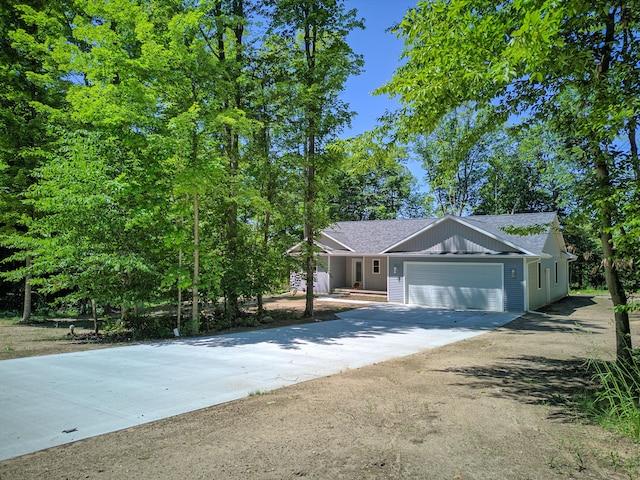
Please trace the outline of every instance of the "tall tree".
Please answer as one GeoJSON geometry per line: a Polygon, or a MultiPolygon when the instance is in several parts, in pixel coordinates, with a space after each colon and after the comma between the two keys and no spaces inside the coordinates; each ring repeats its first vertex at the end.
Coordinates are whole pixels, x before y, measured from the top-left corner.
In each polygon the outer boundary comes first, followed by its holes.
{"type": "Polygon", "coordinates": [[[598,223],[608,286],[615,308],[617,359],[627,363],[633,361],[627,300],[618,269],[620,255],[637,256],[637,252],[626,250],[626,231],[638,223],[636,209],[627,207],[622,198],[636,198],[638,189],[637,166],[636,128],[639,111],[637,100],[640,86],[637,67],[640,60],[640,12],[634,0],[620,2],[571,0],[560,3],[552,0],[489,2],[478,0],[436,0],[419,2],[416,8],[409,11],[395,31],[405,40],[404,55],[406,62],[379,92],[398,96],[402,104],[397,120],[399,127],[410,133],[429,131],[437,120],[460,105],[473,101],[483,108],[492,106],[503,115],[525,115],[535,118],[562,118],[563,98],[568,98],[577,111],[570,124],[563,122],[584,162],[588,162],[597,188],[591,207],[598,210],[598,223]],[[626,147],[618,142],[621,137],[629,139],[626,147]]]}
{"type": "Polygon", "coordinates": [[[475,113],[466,105],[443,117],[438,125],[430,135],[418,139],[414,148],[422,162],[428,186],[436,201],[438,210],[442,215],[449,214],[461,216],[464,212],[469,212],[478,202],[479,189],[485,174],[489,155],[489,132],[494,127],[489,118],[475,113]]]}
{"type": "Polygon", "coordinates": [[[31,313],[31,256],[24,242],[18,239],[28,230],[23,218],[33,218],[33,210],[23,203],[25,192],[35,181],[33,173],[36,168],[44,163],[53,147],[55,139],[49,126],[52,113],[64,106],[64,94],[67,84],[52,60],[48,50],[35,47],[49,35],[68,35],[65,24],[58,21],[67,5],[43,1],[17,2],[3,0],[0,4],[0,165],[4,167],[0,173],[0,237],[5,237],[2,242],[11,246],[11,258],[23,266],[15,269],[4,264],[5,274],[10,280],[23,280],[23,306],[22,321],[29,321],[31,313]]]}
{"type": "Polygon", "coordinates": [[[417,193],[417,180],[406,167],[397,164],[388,167],[369,170],[363,173],[346,169],[339,169],[334,176],[334,188],[336,192],[330,200],[329,217],[334,221],[354,221],[420,217],[426,214],[422,202],[422,196],[417,193]]]}
{"type": "Polygon", "coordinates": [[[362,66],[361,57],[355,54],[347,42],[347,35],[355,28],[363,28],[363,23],[357,19],[355,10],[345,11],[344,0],[273,0],[268,3],[273,6],[272,23],[273,41],[280,39],[282,46],[281,51],[289,53],[287,68],[291,75],[292,93],[287,131],[289,146],[294,157],[298,158],[303,181],[302,204],[305,242],[303,267],[307,284],[305,317],[313,317],[313,279],[315,264],[315,238],[327,222],[324,205],[320,204],[321,186],[337,163],[339,156],[328,150],[327,146],[350,120],[351,115],[346,104],[339,99],[339,94],[343,89],[348,76],[359,73],[362,66]]]}
{"type": "Polygon", "coordinates": [[[157,298],[161,277],[156,268],[166,251],[157,244],[166,228],[163,210],[156,207],[151,199],[145,198],[143,192],[152,191],[156,178],[145,165],[143,152],[124,147],[127,142],[109,136],[101,132],[78,132],[62,134],[62,146],[47,164],[38,170],[39,182],[31,188],[28,195],[29,203],[34,206],[38,218],[29,223],[32,241],[34,283],[46,292],[68,292],[65,299],[76,300],[88,298],[104,305],[121,305],[123,316],[133,306],[145,301],[152,301],[157,298]]]}
{"type": "Polygon", "coordinates": [[[537,125],[526,129],[514,128],[504,128],[494,133],[487,141],[490,154],[486,171],[478,195],[478,202],[473,211],[477,214],[504,214],[557,211],[563,214],[572,213],[579,195],[576,191],[576,170],[550,125],[537,125]]]}

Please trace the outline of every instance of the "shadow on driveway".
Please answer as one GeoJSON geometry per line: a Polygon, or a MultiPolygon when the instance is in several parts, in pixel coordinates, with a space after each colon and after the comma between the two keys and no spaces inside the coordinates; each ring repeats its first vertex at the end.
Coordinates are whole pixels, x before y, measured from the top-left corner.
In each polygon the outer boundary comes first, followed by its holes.
{"type": "Polygon", "coordinates": [[[206,337],[182,338],[151,344],[156,347],[172,345],[185,345],[197,347],[231,347],[253,345],[264,343],[273,344],[285,349],[299,349],[309,344],[326,345],[340,345],[344,339],[369,339],[390,334],[408,334],[420,330],[468,332],[487,331],[492,330],[516,318],[520,313],[485,312],[481,311],[456,311],[415,306],[387,304],[380,304],[372,306],[348,311],[337,314],[340,320],[334,320],[252,331],[206,337]]]}

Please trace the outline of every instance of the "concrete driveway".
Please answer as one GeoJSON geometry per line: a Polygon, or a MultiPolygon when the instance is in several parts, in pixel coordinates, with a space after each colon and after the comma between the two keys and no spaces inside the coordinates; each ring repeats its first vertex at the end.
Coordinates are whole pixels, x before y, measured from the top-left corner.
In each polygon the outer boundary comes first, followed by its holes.
{"type": "Polygon", "coordinates": [[[505,324],[518,317],[518,313],[462,312],[392,304],[377,305],[341,313],[339,320],[233,334],[170,341],[100,350],[0,361],[0,461],[5,459],[241,398],[253,393],[266,391],[405,355],[472,337],[505,324]]]}

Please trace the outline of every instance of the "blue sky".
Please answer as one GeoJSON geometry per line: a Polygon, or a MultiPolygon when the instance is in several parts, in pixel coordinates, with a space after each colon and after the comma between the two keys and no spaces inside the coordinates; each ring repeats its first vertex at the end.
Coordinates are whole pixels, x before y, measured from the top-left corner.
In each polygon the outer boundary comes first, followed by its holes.
{"type": "MultiPolygon", "coordinates": [[[[418,0],[346,0],[345,4],[348,9],[357,8],[359,18],[364,18],[366,29],[352,32],[348,38],[353,51],[364,56],[365,65],[363,73],[348,80],[343,98],[357,114],[352,122],[352,128],[345,131],[343,137],[351,137],[371,129],[376,125],[377,119],[389,109],[394,110],[397,104],[384,96],[374,96],[370,93],[388,81],[399,64],[399,59],[404,43],[393,34],[385,31],[403,18],[408,9],[416,6],[418,0]]],[[[420,163],[413,161],[406,164],[419,181],[422,181],[423,173],[420,163]]]]}

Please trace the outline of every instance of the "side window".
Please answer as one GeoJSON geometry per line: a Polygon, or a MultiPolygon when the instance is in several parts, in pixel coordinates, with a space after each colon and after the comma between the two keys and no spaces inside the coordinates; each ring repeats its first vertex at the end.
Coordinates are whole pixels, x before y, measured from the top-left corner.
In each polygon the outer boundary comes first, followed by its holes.
{"type": "Polygon", "coordinates": [[[538,289],[541,289],[542,287],[541,267],[541,263],[539,261],[537,264],[537,285],[538,289]]]}
{"type": "Polygon", "coordinates": [[[378,259],[373,259],[372,266],[372,272],[375,274],[380,274],[380,260],[378,259]]]}

